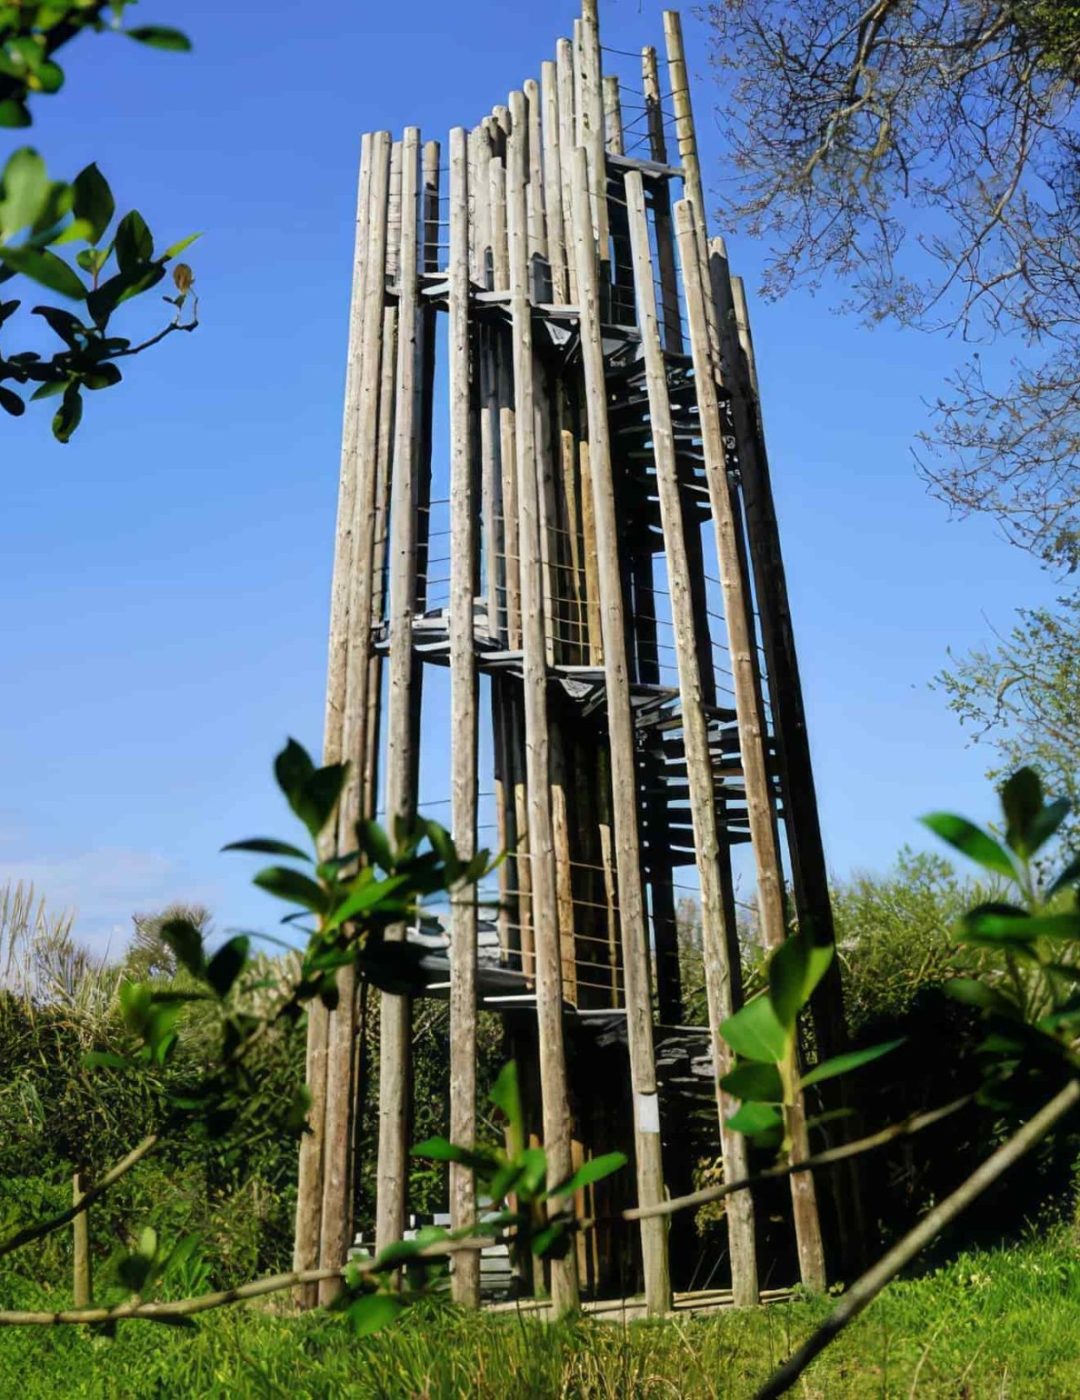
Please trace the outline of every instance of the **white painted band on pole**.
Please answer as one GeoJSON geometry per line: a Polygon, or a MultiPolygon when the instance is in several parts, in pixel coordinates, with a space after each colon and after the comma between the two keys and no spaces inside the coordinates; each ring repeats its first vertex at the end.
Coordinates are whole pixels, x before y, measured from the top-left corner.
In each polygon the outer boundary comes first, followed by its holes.
{"type": "Polygon", "coordinates": [[[660,1133],[659,1102],[657,1092],[651,1093],[639,1093],[635,1095],[635,1115],[637,1128],[640,1133],[660,1133]]]}

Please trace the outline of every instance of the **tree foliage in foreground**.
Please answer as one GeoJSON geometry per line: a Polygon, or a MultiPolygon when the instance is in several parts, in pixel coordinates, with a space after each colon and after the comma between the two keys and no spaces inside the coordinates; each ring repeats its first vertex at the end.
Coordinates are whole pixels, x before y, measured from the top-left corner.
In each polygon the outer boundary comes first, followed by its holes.
{"type": "MultiPolygon", "coordinates": [[[[42,155],[26,145],[11,152],[0,175],[0,334],[7,341],[16,313],[30,311],[55,348],[0,350],[0,407],[13,417],[24,414],[27,400],[60,398],[51,424],[55,438],[67,443],[82,419],[84,392],[112,387],[123,379],[119,362],[147,350],[175,332],[194,330],[198,321],[191,266],[173,261],[198,235],[187,236],[158,251],[152,232],[136,209],[116,219],[116,203],[108,182],[93,162],[69,181],[51,179],[42,155]],[[123,305],[161,285],[172,262],[172,290],[162,298],[172,309],[160,330],[138,343],[118,333],[113,318],[123,305]],[[38,300],[44,292],[61,298],[61,304],[38,300]]],[[[133,0],[44,0],[40,3],[0,3],[0,127],[21,128],[31,125],[30,100],[59,92],[65,79],[57,55],[83,32],[114,32],[161,50],[186,51],[191,43],[177,30],[155,25],[123,28],[124,13],[133,0]]],[[[34,333],[24,325],[19,332],[34,341],[34,333]]]]}
{"type": "Polygon", "coordinates": [[[797,0],[728,0],[708,6],[718,65],[726,82],[725,129],[735,176],[726,212],[773,241],[766,289],[775,293],[834,274],[853,288],[853,304],[871,319],[890,318],[914,328],[959,330],[968,341],[1008,334],[1025,346],[1010,383],[988,381],[976,354],[938,404],[921,465],[933,490],[959,512],[989,512],[1010,539],[1047,561],[1070,568],[1080,563],[1080,241],[1080,133],[1077,128],[1080,69],[1080,7],[1046,0],[797,0]]]}

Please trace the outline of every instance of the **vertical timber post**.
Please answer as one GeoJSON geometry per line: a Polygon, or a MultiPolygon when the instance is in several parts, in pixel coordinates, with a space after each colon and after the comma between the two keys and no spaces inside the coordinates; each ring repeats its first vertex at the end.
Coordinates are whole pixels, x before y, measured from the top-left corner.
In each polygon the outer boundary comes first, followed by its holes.
{"type": "MultiPolygon", "coordinates": [[[[716,545],[734,685],[740,752],[764,937],[773,951],[787,938],[781,870],[767,767],[755,661],[750,649],[756,644],[750,633],[722,431],[706,307],[710,299],[705,296],[693,207],[686,199],[675,206],[676,224],[686,300],[705,469],[716,534],[716,545]]],[[[791,1190],[801,1277],[805,1287],[820,1291],[826,1286],[824,1256],[812,1173],[802,1172],[791,1176],[791,1190]]],[[[788,1110],[792,1160],[797,1162],[809,1155],[803,1100],[799,1094],[788,1110]]]]}
{"type": "MultiPolygon", "coordinates": [[[[719,1033],[719,1025],[737,1009],[739,943],[733,926],[728,927],[721,881],[721,855],[710,751],[692,599],[689,592],[690,569],[685,538],[666,371],[661,344],[646,213],[641,175],[630,171],[626,186],[638,313],[646,366],[650,422],[668,574],[696,862],[701,892],[703,947],[709,1024],[725,1178],[732,1181],[749,1176],[747,1139],[725,1127],[735,1103],[720,1089],[720,1079],[733,1065],[733,1057],[719,1033]]],[[[726,1207],[734,1302],[739,1307],[758,1302],[753,1203],[749,1190],[729,1196],[726,1207]]]]}
{"type": "MultiPolygon", "coordinates": [[[[536,957],[536,995],[545,1150],[552,1181],[566,1180],[572,1173],[571,1126],[565,1054],[555,866],[551,808],[545,620],[543,606],[538,465],[535,437],[532,320],[527,244],[526,105],[522,92],[511,93],[511,130],[507,185],[507,200],[517,460],[524,718],[529,855],[536,957]]],[[[579,1302],[576,1254],[573,1250],[550,1264],[554,1310],[559,1315],[575,1308],[579,1302]]],[[[552,1198],[551,1209],[558,1209],[562,1201],[552,1198]]]]}
{"type": "MultiPolygon", "coordinates": [[[[456,127],[450,135],[449,360],[450,438],[450,610],[452,835],[461,858],[466,862],[475,854],[477,817],[477,681],[474,636],[474,603],[476,568],[469,370],[469,247],[468,188],[465,131],[456,127]]],[[[451,893],[450,1026],[450,1141],[470,1146],[476,1141],[476,1001],[477,909],[475,888],[467,886],[451,893]]],[[[451,1226],[458,1230],[475,1220],[476,1198],[472,1169],[460,1163],[450,1163],[451,1226]]],[[[452,1294],[457,1304],[479,1306],[479,1254],[467,1252],[456,1255],[452,1270],[452,1294]]]]}
{"type": "MultiPolygon", "coordinates": [[[[417,438],[420,428],[417,411],[421,329],[418,289],[418,253],[420,138],[417,128],[407,128],[403,138],[396,411],[391,491],[389,684],[387,710],[387,814],[390,827],[398,820],[410,823],[415,814],[413,735],[414,672],[412,627],[416,596],[417,438]]],[[[380,1001],[379,1115],[377,1166],[376,1243],[378,1249],[402,1237],[405,1228],[411,1035],[411,1005],[408,997],[383,991],[380,1001]]],[[[403,925],[388,931],[388,940],[405,938],[403,925]]]]}
{"type": "MultiPolygon", "coordinates": [[[[641,871],[634,744],[627,659],[623,596],[607,411],[596,252],[589,213],[589,159],[585,146],[574,150],[572,206],[581,331],[581,348],[587,408],[591,481],[595,515],[611,772],[613,827],[623,960],[627,1030],[634,1108],[637,1185],[639,1202],[659,1203],[663,1198],[663,1172],[652,1020],[649,957],[641,871]]],[[[641,1221],[659,1227],[641,1232],[646,1300],[649,1313],[657,1316],[671,1309],[671,1292],[667,1253],[667,1228],[661,1217],[641,1221]]]]}

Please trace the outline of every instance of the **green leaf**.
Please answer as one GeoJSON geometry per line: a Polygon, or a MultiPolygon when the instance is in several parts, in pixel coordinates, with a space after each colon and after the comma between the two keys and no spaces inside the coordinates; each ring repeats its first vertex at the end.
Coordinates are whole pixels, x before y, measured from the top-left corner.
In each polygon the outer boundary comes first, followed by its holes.
{"type": "Polygon", "coordinates": [[[949,844],[988,871],[1006,876],[1011,880],[1016,878],[1016,869],[1008,853],[988,834],[963,817],[947,813],[933,813],[921,818],[923,824],[949,844]]]}
{"type": "Polygon", "coordinates": [[[141,1034],[147,1023],[153,1000],[152,988],[147,984],[130,981],[124,981],[119,988],[119,997],[122,1015],[129,1029],[141,1034]]]}
{"type": "Polygon", "coordinates": [[[1048,895],[1052,896],[1071,885],[1080,882],[1080,854],[1077,854],[1058,875],[1054,880],[1048,891],[1048,895]]]}
{"type": "Polygon", "coordinates": [[[833,1078],[852,1071],[872,1062],[893,1051],[905,1042],[905,1036],[876,1046],[844,1053],[816,1065],[801,1078],[800,1086],[804,1088],[816,1083],[833,1078]]]}
{"type": "Polygon", "coordinates": [[[565,1222],[555,1221],[531,1237],[531,1251],[534,1256],[542,1258],[563,1258],[567,1252],[568,1240],[565,1222]]]}
{"type": "Polygon", "coordinates": [[[103,328],[116,307],[156,285],[163,279],[165,272],[163,265],[155,263],[148,266],[139,265],[125,272],[118,273],[87,294],[87,304],[91,315],[97,325],[103,328]]]}
{"type": "MultiPolygon", "coordinates": [[[[546,1178],[548,1165],[546,1151],[541,1147],[528,1147],[518,1154],[517,1163],[521,1168],[518,1189],[525,1200],[534,1197],[544,1184],[546,1178]]],[[[545,1196],[554,1193],[545,1193],[545,1196]]]]}
{"type": "Polygon", "coordinates": [[[15,99],[0,100],[0,128],[21,128],[32,125],[32,119],[28,110],[24,103],[15,99]]]}
{"type": "Polygon", "coordinates": [[[491,1164],[488,1156],[455,1144],[442,1137],[433,1137],[422,1141],[409,1149],[411,1155],[431,1160],[458,1163],[476,1170],[486,1169],[491,1164]]]}
{"type": "Polygon", "coordinates": [[[122,1286],[131,1293],[141,1293],[149,1278],[152,1266],[152,1260],[145,1258],[140,1252],[123,1258],[117,1266],[117,1277],[122,1286]]]}
{"type": "MultiPolygon", "coordinates": [[[[324,932],[329,933],[361,914],[386,905],[393,893],[408,882],[408,875],[393,875],[382,881],[367,881],[353,890],[324,922],[324,932]]],[[[388,908],[390,913],[400,912],[401,901],[393,901],[388,908]]]]}
{"type": "Polygon", "coordinates": [[[775,1064],[748,1061],[738,1065],[720,1080],[721,1088],[726,1092],[741,1099],[770,1103],[782,1103],[784,1096],[781,1078],[775,1064]]]}
{"type": "Polygon", "coordinates": [[[70,384],[65,388],[61,405],[53,419],[52,432],[59,442],[67,443],[81,422],[83,407],[81,395],[77,384],[70,384]]]}
{"type": "Polygon", "coordinates": [[[274,766],[276,781],[291,807],[315,769],[314,764],[307,752],[296,740],[289,738],[285,747],[276,757],[274,766]]]}
{"type": "Polygon", "coordinates": [[[103,1051],[88,1051],[82,1057],[82,1065],[87,1068],[107,1068],[127,1070],[131,1068],[130,1062],[123,1056],[115,1052],[103,1051]]]}
{"type": "Polygon", "coordinates": [[[311,1092],[306,1084],[298,1084],[293,1092],[286,1117],[287,1126],[298,1131],[304,1128],[313,1100],[311,1092]]]}
{"type": "Polygon", "coordinates": [[[78,174],[73,183],[74,200],[73,207],[76,217],[85,220],[90,226],[89,242],[94,245],[101,239],[115,212],[115,202],[109,184],[93,162],[78,174]]]}
{"type": "Polygon", "coordinates": [[[359,846],[371,863],[388,872],[393,870],[395,864],[393,851],[388,837],[384,829],[377,823],[371,820],[363,820],[357,823],[357,840],[359,846]]]}
{"type": "Polygon", "coordinates": [[[587,1161],[566,1180],[550,1190],[549,1195],[555,1197],[569,1196],[611,1175],[625,1166],[628,1160],[626,1154],[616,1151],[593,1158],[587,1161]]]}
{"type": "Polygon", "coordinates": [[[92,275],[100,271],[110,255],[110,249],[86,248],[79,251],[76,255],[76,262],[81,269],[92,275]]]}
{"type": "Polygon", "coordinates": [[[297,814],[304,822],[313,838],[317,840],[329,821],[335,810],[346,780],[348,764],[332,764],[315,770],[303,787],[297,814]]]}
{"type": "Polygon", "coordinates": [[[0,386],[0,406],[12,416],[21,416],[25,411],[25,403],[18,394],[4,386],[0,386]]]}
{"type": "Polygon", "coordinates": [[[31,396],[32,401],[36,401],[63,394],[68,386],[69,381],[65,378],[49,382],[42,383],[31,396]]]}
{"type": "Polygon", "coordinates": [[[114,386],[122,380],[122,373],[116,365],[108,362],[102,362],[95,370],[82,373],[81,382],[84,388],[92,391],[96,391],[114,386]]]}
{"type": "Polygon", "coordinates": [[[746,1101],[727,1121],[727,1127],[733,1131],[753,1136],[784,1126],[781,1111],[773,1105],[746,1101]]]}
{"type": "Polygon", "coordinates": [[[54,94],[63,86],[64,78],[64,72],[60,66],[51,60],[44,59],[35,66],[33,73],[34,82],[37,90],[46,94],[54,94]]]}
{"type": "Polygon", "coordinates": [[[769,985],[769,996],[778,1019],[783,1026],[789,1029],[794,1027],[798,1014],[805,1005],[831,963],[834,952],[833,945],[813,945],[805,935],[795,935],[787,939],[772,956],[768,967],[769,985]]]}
{"type": "Polygon", "coordinates": [[[115,248],[118,266],[122,272],[131,272],[151,259],[153,252],[153,240],[149,229],[138,211],[131,211],[121,219],[116,231],[115,240],[115,248]]]}
{"type": "Polygon", "coordinates": [[[1012,1000],[997,989],[975,979],[965,978],[952,978],[943,983],[942,988],[944,994],[959,1002],[1002,1015],[1011,1019],[1017,1017],[1020,1013],[1018,1008],[1012,1000]]]}
{"type": "Polygon", "coordinates": [[[328,896],[322,887],[301,872],[288,867],[266,867],[254,876],[254,884],[279,898],[298,905],[321,914],[327,907],[328,896]]]}
{"type": "Polygon", "coordinates": [[[511,1155],[516,1156],[522,1149],[523,1115],[517,1064],[515,1060],[509,1060],[501,1069],[490,1091],[489,1097],[491,1102],[501,1111],[510,1129],[511,1147],[511,1155]]]}
{"type": "Polygon", "coordinates": [[[960,941],[988,944],[1005,943],[1027,943],[1039,937],[1071,939],[1080,938],[1080,911],[1057,914],[1029,915],[1026,911],[1007,904],[988,903],[975,908],[962,916],[959,937],[960,941]]]}
{"type": "Polygon", "coordinates": [[[202,932],[189,920],[180,918],[166,920],[160,927],[160,937],[175,954],[178,963],[194,975],[201,977],[205,967],[202,932]]]}
{"type": "Polygon", "coordinates": [[[763,994],[753,999],[720,1026],[720,1032],[731,1048],[739,1055],[751,1060],[778,1063],[784,1059],[789,1050],[791,1033],[779,1020],[769,996],[763,994]]]}
{"type": "Polygon", "coordinates": [[[367,1294],[349,1305],[346,1315],[352,1325],[353,1337],[370,1337],[373,1331],[377,1331],[395,1321],[405,1304],[397,1294],[367,1294]]]}
{"type": "Polygon", "coordinates": [[[191,40],[180,31],[173,28],[156,25],[146,25],[122,31],[130,38],[138,42],[157,49],[175,52],[189,52],[192,48],[191,40]]]}
{"type": "Polygon", "coordinates": [[[162,1267],[162,1275],[177,1271],[194,1254],[201,1244],[201,1236],[196,1233],[189,1233],[181,1238],[170,1252],[162,1267]]]}
{"type": "Polygon", "coordinates": [[[44,207],[51,188],[44,161],[35,149],[24,147],[14,152],[8,160],[1,176],[3,197],[0,201],[0,232],[7,238],[36,222],[44,207]]]}
{"type": "Polygon", "coordinates": [[[220,948],[207,965],[205,977],[220,998],[227,996],[247,961],[250,942],[246,935],[237,935],[228,941],[220,948]]]}
{"type": "Polygon", "coordinates": [[[231,843],[223,847],[221,851],[243,851],[264,854],[274,854],[290,858],[299,859],[311,863],[311,856],[299,848],[284,842],[269,838],[252,838],[247,840],[231,843]]]}
{"type": "Polygon", "coordinates": [[[32,314],[41,316],[53,331],[59,337],[71,348],[78,348],[87,340],[87,334],[82,322],[68,310],[41,305],[32,308],[32,314]]]}
{"type": "Polygon", "coordinates": [[[84,301],[87,296],[87,290],[78,274],[65,262],[49,250],[23,246],[19,247],[0,247],[0,258],[7,267],[30,278],[53,291],[77,301],[84,301]]]}
{"type": "Polygon", "coordinates": [[[1069,813],[1072,805],[1068,799],[1060,798],[1044,806],[1032,822],[1028,837],[1031,854],[1035,854],[1057,831],[1069,813]]]}
{"type": "Polygon", "coordinates": [[[161,256],[163,260],[168,261],[175,257],[202,237],[202,232],[196,232],[170,245],[161,256]]]}
{"type": "Polygon", "coordinates": [[[1043,792],[1041,780],[1036,772],[1029,766],[1016,771],[1006,782],[1001,789],[1002,808],[1006,818],[1006,840],[1010,848],[1023,858],[1032,854],[1027,837],[1032,823],[1043,807],[1043,792]]]}

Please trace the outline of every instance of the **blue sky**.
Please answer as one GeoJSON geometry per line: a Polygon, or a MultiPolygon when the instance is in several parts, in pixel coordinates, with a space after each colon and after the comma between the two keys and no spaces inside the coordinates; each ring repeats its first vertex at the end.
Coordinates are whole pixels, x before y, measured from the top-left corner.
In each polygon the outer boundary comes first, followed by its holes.
{"type": "MultiPolygon", "coordinates": [[[[474,122],[549,56],[575,16],[573,0],[537,5],[479,0],[372,7],[330,0],[311,13],[281,4],[154,3],[138,19],[182,24],[197,45],[188,57],[153,52],[116,37],[85,38],[69,49],[67,90],[38,104],[31,139],[60,177],[97,158],[124,209],[136,203],[163,244],[200,228],[206,235],[190,253],[202,302],[202,327],[131,363],[126,386],[94,397],[70,447],[52,442],[44,412],[1,421],[3,487],[0,612],[5,654],[0,686],[0,877],[31,878],[55,906],[78,906],[81,933],[98,948],[125,940],[131,914],[179,897],[208,903],[220,926],[272,926],[276,908],[249,884],[246,858],[217,854],[228,839],[289,830],[270,779],[270,758],[290,732],[318,752],[359,133],[417,123],[428,137],[474,122]]],[[[928,685],[950,645],[961,650],[1007,624],[1014,606],[1051,597],[1052,583],[983,521],[951,523],[915,477],[909,446],[960,347],[943,340],[862,327],[830,313],[826,296],[752,305],[766,418],[829,855],[835,872],[886,866],[904,841],[921,844],[915,815],[941,805],[990,816],[984,764],[928,685]]],[[[601,10],[604,42],[627,51],[662,39],[660,3],[608,0],[601,10]]],[[[720,178],[703,26],[685,17],[706,179],[720,178]]],[[[754,286],[760,250],[734,237],[731,260],[754,286]]]]}

